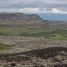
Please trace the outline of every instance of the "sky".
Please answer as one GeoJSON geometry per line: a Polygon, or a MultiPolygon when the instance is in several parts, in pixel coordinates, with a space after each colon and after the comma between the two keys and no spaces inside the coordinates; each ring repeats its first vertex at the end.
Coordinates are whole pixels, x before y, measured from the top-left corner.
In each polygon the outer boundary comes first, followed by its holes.
{"type": "Polygon", "coordinates": [[[29,13],[29,14],[32,13],[36,14],[37,13],[61,13],[59,14],[63,13],[61,14],[67,14],[67,0],[0,0],[0,12],[10,12],[8,13],[12,12],[16,12],[29,13]]]}

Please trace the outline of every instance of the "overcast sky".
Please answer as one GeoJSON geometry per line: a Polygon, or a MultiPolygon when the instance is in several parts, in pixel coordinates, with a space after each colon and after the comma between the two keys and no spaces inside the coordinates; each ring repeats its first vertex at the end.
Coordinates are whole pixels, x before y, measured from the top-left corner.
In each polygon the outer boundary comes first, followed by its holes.
{"type": "Polygon", "coordinates": [[[67,13],[67,0],[0,0],[0,12],[17,12],[30,13],[47,13],[45,12],[54,13],[67,13]]]}

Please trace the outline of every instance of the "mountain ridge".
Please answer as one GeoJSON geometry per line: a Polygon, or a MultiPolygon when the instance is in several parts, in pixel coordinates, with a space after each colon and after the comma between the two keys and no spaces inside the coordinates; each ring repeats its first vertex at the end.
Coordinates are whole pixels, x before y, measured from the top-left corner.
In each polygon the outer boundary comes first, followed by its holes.
{"type": "Polygon", "coordinates": [[[0,13],[0,19],[20,19],[18,20],[23,19],[21,20],[28,19],[36,19],[41,20],[39,19],[43,20],[39,15],[35,14],[31,14],[19,13],[0,13]]]}

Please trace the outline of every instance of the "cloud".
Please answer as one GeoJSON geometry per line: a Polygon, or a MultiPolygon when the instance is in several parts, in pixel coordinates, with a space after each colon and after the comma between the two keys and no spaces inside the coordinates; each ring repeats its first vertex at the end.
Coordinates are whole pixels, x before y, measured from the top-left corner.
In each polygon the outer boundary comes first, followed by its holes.
{"type": "Polygon", "coordinates": [[[46,10],[46,8],[40,9],[42,8],[9,8],[11,9],[7,8],[9,9],[0,9],[0,12],[9,12],[10,13],[15,12],[26,13],[30,13],[30,14],[34,13],[38,13],[42,12],[46,10]]]}
{"type": "Polygon", "coordinates": [[[12,13],[17,12],[29,14],[35,14],[48,13],[52,13],[59,14],[57,13],[62,14],[67,14],[67,11],[60,10],[56,8],[51,8],[53,9],[49,10],[46,8],[14,8],[8,9],[10,8],[6,9],[0,9],[0,12],[7,12],[12,13]]]}
{"type": "Polygon", "coordinates": [[[17,6],[21,5],[21,8],[22,6],[26,6],[26,7],[29,6],[29,7],[32,7],[33,6],[33,7],[38,7],[39,6],[39,7],[42,6],[42,7],[45,7],[45,6],[53,6],[56,5],[57,6],[59,3],[60,5],[67,4],[67,0],[51,0],[49,1],[49,0],[0,0],[0,3],[1,5],[0,6],[2,7],[3,6],[5,7],[6,6],[6,9],[8,7],[7,5],[9,5],[9,7],[15,7],[15,4],[17,6]],[[27,6],[26,6],[27,5],[27,6]]]}
{"type": "Polygon", "coordinates": [[[0,12],[6,12],[4,11],[8,12],[6,11],[11,12],[19,12],[32,13],[40,13],[47,12],[60,13],[66,13],[67,9],[67,0],[0,0],[0,12]]]}
{"type": "Polygon", "coordinates": [[[53,8],[52,11],[54,13],[62,13],[64,11],[60,10],[59,10],[55,8],[53,8]]]}
{"type": "Polygon", "coordinates": [[[28,13],[40,13],[45,11],[47,9],[45,8],[40,9],[42,8],[22,8],[24,9],[20,9],[16,12],[28,13]]]}
{"type": "Polygon", "coordinates": [[[67,14],[67,11],[60,10],[56,8],[52,8],[51,10],[47,10],[47,8],[41,8],[43,9],[39,8],[23,8],[25,9],[20,9],[16,12],[27,13],[35,13],[33,14],[42,13],[56,13],[54,14],[58,13],[63,14],[67,14]]]}

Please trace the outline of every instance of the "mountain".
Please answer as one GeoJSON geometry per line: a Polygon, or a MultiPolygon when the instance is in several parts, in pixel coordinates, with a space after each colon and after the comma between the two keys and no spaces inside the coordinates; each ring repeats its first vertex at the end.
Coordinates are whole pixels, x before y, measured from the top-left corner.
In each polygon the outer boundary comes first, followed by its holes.
{"type": "Polygon", "coordinates": [[[35,14],[31,14],[17,13],[0,13],[0,26],[2,27],[3,26],[16,27],[30,28],[41,28],[49,26],[48,25],[47,21],[48,22],[47,20],[42,20],[44,19],[39,16],[40,15],[35,14]]]}
{"type": "Polygon", "coordinates": [[[29,19],[36,20],[42,20],[44,19],[40,18],[41,17],[35,14],[30,14],[18,13],[0,13],[0,19],[5,19],[3,20],[7,19],[10,20],[8,19],[17,20],[31,20],[29,19]]]}

